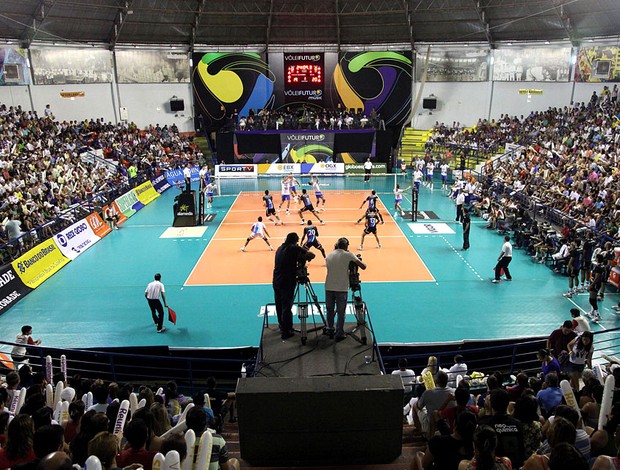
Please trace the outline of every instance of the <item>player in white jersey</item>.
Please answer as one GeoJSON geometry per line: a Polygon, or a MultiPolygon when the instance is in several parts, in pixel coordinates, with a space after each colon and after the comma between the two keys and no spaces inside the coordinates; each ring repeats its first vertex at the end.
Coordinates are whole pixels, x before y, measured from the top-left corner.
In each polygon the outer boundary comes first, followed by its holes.
{"type": "Polygon", "coordinates": [[[319,184],[319,178],[317,175],[315,178],[311,177],[309,183],[312,187],[315,194],[316,202],[316,211],[325,211],[325,199],[321,191],[319,184]],[[321,201],[324,204],[321,208],[321,201]]]}
{"type": "Polygon", "coordinates": [[[403,214],[403,210],[401,205],[403,197],[403,193],[408,190],[412,188],[410,186],[404,189],[401,189],[397,183],[394,189],[394,190],[395,201],[394,199],[394,217],[398,216],[403,214]]]}
{"type": "Polygon", "coordinates": [[[290,179],[288,175],[282,178],[281,185],[281,202],[278,208],[278,212],[280,212],[281,208],[285,201],[287,205],[286,208],[286,214],[289,215],[290,203],[291,196],[290,187],[290,179]]]}
{"type": "Polygon", "coordinates": [[[241,251],[245,251],[246,248],[250,241],[256,238],[262,238],[266,243],[271,251],[273,251],[273,247],[269,243],[268,239],[270,236],[267,231],[265,224],[262,222],[263,218],[259,216],[257,221],[252,225],[250,234],[247,238],[245,244],[241,249],[241,251]]]}
{"type": "Polygon", "coordinates": [[[300,201],[299,200],[299,197],[296,190],[297,186],[301,186],[301,185],[298,180],[297,181],[292,172],[289,176],[289,188],[291,196],[293,196],[296,202],[300,201]]]}
{"type": "Polygon", "coordinates": [[[413,170],[412,178],[413,186],[417,192],[419,192],[420,184],[424,177],[424,175],[420,169],[416,167],[414,171],[413,170]]]}
{"type": "Polygon", "coordinates": [[[426,165],[426,186],[430,189],[432,189],[433,185],[433,175],[435,166],[433,162],[429,161],[426,165]]]}
{"type": "Polygon", "coordinates": [[[442,185],[441,189],[443,190],[448,189],[447,182],[447,178],[448,174],[449,166],[447,163],[443,163],[440,167],[440,169],[442,185]]]}
{"type": "Polygon", "coordinates": [[[207,200],[207,208],[211,208],[214,199],[214,195],[217,189],[217,185],[216,184],[213,180],[206,184],[206,185],[204,189],[205,197],[207,200]]]}

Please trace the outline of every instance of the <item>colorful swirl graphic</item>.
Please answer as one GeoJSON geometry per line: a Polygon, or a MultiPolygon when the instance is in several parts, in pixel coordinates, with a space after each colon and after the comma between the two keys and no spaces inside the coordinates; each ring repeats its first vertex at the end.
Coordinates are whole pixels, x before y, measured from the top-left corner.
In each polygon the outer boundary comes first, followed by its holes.
{"type": "Polygon", "coordinates": [[[363,109],[364,114],[370,115],[373,109],[380,114],[386,125],[401,125],[408,116],[411,104],[412,62],[411,53],[391,52],[383,52],[343,53],[340,57],[333,76],[334,83],[338,98],[346,108],[363,109]]]}
{"type": "Polygon", "coordinates": [[[231,115],[236,110],[239,116],[247,116],[251,108],[257,112],[263,108],[272,108],[274,99],[273,94],[275,78],[260,54],[252,53],[215,53],[195,54],[193,58],[194,68],[194,93],[197,112],[203,116],[204,125],[211,128],[223,126],[226,122],[226,117],[231,115]]]}

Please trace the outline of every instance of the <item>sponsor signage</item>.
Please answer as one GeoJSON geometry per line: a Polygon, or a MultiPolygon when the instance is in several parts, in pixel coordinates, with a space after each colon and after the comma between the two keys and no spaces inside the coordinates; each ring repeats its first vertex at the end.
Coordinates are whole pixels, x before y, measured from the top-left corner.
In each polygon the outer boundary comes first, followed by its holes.
{"type": "Polygon", "coordinates": [[[215,176],[223,178],[253,178],[257,177],[257,166],[253,164],[222,164],[215,166],[215,176]]]}
{"type": "Polygon", "coordinates": [[[120,212],[128,218],[135,214],[139,210],[145,206],[138,199],[134,191],[133,190],[126,193],[118,198],[114,201],[116,204],[120,212]]]}
{"type": "Polygon", "coordinates": [[[454,230],[451,229],[447,224],[443,223],[408,223],[409,228],[417,235],[436,235],[451,234],[455,234],[454,230]]]}
{"type": "Polygon", "coordinates": [[[71,260],[64,256],[57,246],[54,238],[51,238],[33,248],[12,262],[11,265],[21,280],[26,286],[34,289],[54,274],[71,260]]]}
{"type": "MultiPolygon", "coordinates": [[[[165,176],[168,181],[170,185],[185,185],[185,179],[183,173],[183,168],[180,169],[169,170],[165,172],[165,176]]],[[[199,181],[200,177],[199,173],[200,169],[198,166],[192,166],[191,169],[191,182],[199,181]]]]}
{"type": "Polygon", "coordinates": [[[154,179],[151,181],[154,188],[159,194],[161,194],[171,187],[171,185],[166,178],[165,173],[162,173],[162,174],[158,176],[154,179]]]}
{"type": "Polygon", "coordinates": [[[21,280],[11,265],[0,267],[0,315],[5,312],[26,295],[31,292],[32,289],[28,288],[21,280]]]}
{"type": "Polygon", "coordinates": [[[146,181],[146,182],[136,187],[133,191],[136,195],[138,199],[142,204],[146,205],[148,204],[158,197],[159,197],[159,193],[155,189],[150,181],[146,181]]]}
{"type": "MultiPolygon", "coordinates": [[[[364,173],[364,162],[360,163],[350,164],[345,164],[345,173],[364,173]]],[[[381,173],[387,173],[387,163],[378,163],[372,162],[372,172],[381,173]]]]}
{"type": "Polygon", "coordinates": [[[102,238],[113,230],[106,224],[98,213],[93,213],[85,218],[91,229],[97,237],[102,238]]]}
{"type": "Polygon", "coordinates": [[[101,239],[96,236],[86,219],[82,219],[82,220],[70,226],[54,236],[56,244],[64,256],[72,260],[76,258],[76,257],[101,239]]]}
{"type": "Polygon", "coordinates": [[[105,219],[108,207],[112,209],[112,213],[118,215],[119,219],[118,218],[117,225],[119,226],[123,224],[128,218],[120,209],[120,208],[116,201],[112,201],[111,205],[107,205],[102,208],[102,212],[105,221],[105,219]]]}
{"type": "Polygon", "coordinates": [[[291,173],[296,174],[301,174],[301,164],[297,163],[273,163],[269,164],[258,164],[258,174],[287,174],[291,173]]]}
{"type": "Polygon", "coordinates": [[[345,170],[345,163],[323,162],[311,164],[301,163],[301,170],[302,174],[344,174],[345,170]]]}

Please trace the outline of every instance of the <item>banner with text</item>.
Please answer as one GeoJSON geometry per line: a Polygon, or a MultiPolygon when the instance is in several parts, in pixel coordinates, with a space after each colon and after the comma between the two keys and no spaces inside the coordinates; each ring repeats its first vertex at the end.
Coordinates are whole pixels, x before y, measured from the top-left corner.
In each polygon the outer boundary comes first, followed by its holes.
{"type": "Polygon", "coordinates": [[[105,223],[99,214],[95,212],[86,217],[86,221],[89,225],[94,233],[97,237],[102,238],[113,230],[105,223]]]}
{"type": "Polygon", "coordinates": [[[114,201],[117,205],[121,213],[125,215],[128,219],[129,218],[145,206],[138,199],[134,191],[129,191],[123,195],[118,198],[114,201]]]}
{"type": "Polygon", "coordinates": [[[297,163],[273,163],[269,164],[258,164],[258,174],[287,174],[291,173],[296,174],[301,174],[301,164],[297,163]]]}
{"type": "Polygon", "coordinates": [[[152,180],[152,184],[155,190],[160,194],[161,194],[171,187],[171,185],[166,178],[166,177],[165,173],[162,173],[154,179],[152,180]]]}
{"type": "MultiPolygon", "coordinates": [[[[363,162],[358,164],[345,164],[345,173],[349,174],[352,173],[354,174],[359,173],[364,173],[364,166],[363,162]]],[[[387,163],[376,163],[372,162],[372,172],[379,173],[387,173],[387,163]]]]}
{"type": "MultiPolygon", "coordinates": [[[[176,186],[185,184],[185,179],[183,173],[183,168],[179,169],[169,170],[165,172],[166,178],[170,184],[176,186]]],[[[195,182],[200,180],[200,176],[199,174],[200,168],[197,166],[193,166],[191,169],[191,181],[195,182]]]]}
{"type": "Polygon", "coordinates": [[[301,170],[302,174],[344,174],[345,170],[345,163],[321,162],[319,163],[301,163],[301,170]]]}
{"type": "Polygon", "coordinates": [[[334,136],[334,132],[311,132],[307,131],[301,132],[293,132],[285,131],[280,133],[281,153],[281,161],[292,161],[296,163],[311,163],[330,160],[333,160],[334,136]]]}
{"type": "Polygon", "coordinates": [[[155,189],[150,181],[146,181],[146,182],[136,187],[133,191],[136,195],[138,199],[142,204],[146,205],[148,204],[160,196],[160,195],[155,189]]]}
{"type": "Polygon", "coordinates": [[[104,219],[107,215],[108,209],[110,209],[110,214],[112,215],[116,214],[119,217],[115,224],[119,226],[123,224],[128,218],[120,209],[116,201],[114,201],[109,205],[107,205],[102,208],[102,212],[104,215],[104,219]]]}
{"type": "Polygon", "coordinates": [[[11,265],[0,267],[0,315],[9,309],[23,297],[32,291],[32,289],[28,288],[21,280],[11,265]]]}
{"type": "Polygon", "coordinates": [[[95,243],[101,239],[95,235],[92,229],[85,219],[82,219],[55,235],[54,236],[55,241],[62,254],[71,260],[75,259],[80,254],[89,248],[95,243]]]}
{"type": "Polygon", "coordinates": [[[215,165],[215,176],[222,178],[257,178],[257,165],[253,164],[223,164],[221,165],[215,165]]]}
{"type": "Polygon", "coordinates": [[[33,288],[37,287],[68,263],[70,260],[64,256],[52,238],[36,246],[12,262],[11,264],[22,281],[28,287],[33,288]]]}

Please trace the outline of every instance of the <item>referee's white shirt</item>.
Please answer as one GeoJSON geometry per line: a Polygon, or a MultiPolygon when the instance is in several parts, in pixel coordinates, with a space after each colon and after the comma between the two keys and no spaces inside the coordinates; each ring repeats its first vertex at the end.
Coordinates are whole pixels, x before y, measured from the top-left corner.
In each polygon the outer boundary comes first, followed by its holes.
{"type": "Polygon", "coordinates": [[[145,292],[147,299],[152,300],[159,299],[161,293],[165,293],[165,289],[163,284],[159,281],[151,281],[147,286],[145,292]]]}
{"type": "Polygon", "coordinates": [[[505,242],[502,247],[502,253],[504,253],[504,257],[512,257],[512,245],[509,243],[511,242],[505,242]]]}

